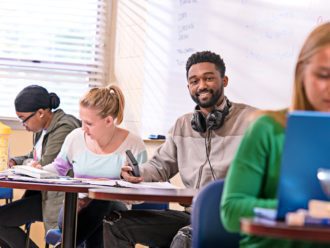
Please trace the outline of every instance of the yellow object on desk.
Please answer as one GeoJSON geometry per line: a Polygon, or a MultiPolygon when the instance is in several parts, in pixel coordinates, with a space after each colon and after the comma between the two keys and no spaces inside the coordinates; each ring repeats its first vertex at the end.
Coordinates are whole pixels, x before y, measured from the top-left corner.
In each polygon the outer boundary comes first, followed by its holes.
{"type": "Polygon", "coordinates": [[[308,204],[308,211],[310,216],[318,218],[330,218],[330,202],[328,201],[314,200],[310,200],[308,204]]]}
{"type": "Polygon", "coordinates": [[[11,128],[8,126],[0,122],[0,171],[7,169],[9,154],[9,136],[11,133],[11,128]]]}
{"type": "Polygon", "coordinates": [[[292,226],[305,226],[309,225],[320,226],[325,226],[329,227],[330,225],[330,201],[326,201],[316,200],[313,199],[309,201],[308,206],[308,210],[304,209],[300,209],[295,212],[287,213],[286,216],[286,221],[287,225],[292,226]]]}

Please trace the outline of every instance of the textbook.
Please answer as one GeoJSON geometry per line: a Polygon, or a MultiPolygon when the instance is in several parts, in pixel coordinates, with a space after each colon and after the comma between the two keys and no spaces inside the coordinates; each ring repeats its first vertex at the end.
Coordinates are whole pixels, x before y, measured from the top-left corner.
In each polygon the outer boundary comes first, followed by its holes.
{"type": "Polygon", "coordinates": [[[19,166],[14,166],[13,172],[16,174],[24,175],[29,176],[35,178],[41,179],[58,178],[58,176],[52,173],[45,170],[40,169],[27,165],[17,165],[19,166]]]}
{"type": "Polygon", "coordinates": [[[252,210],[254,211],[254,215],[257,217],[264,218],[270,220],[275,220],[277,215],[277,211],[278,210],[274,209],[265,208],[256,207],[252,210]]]}

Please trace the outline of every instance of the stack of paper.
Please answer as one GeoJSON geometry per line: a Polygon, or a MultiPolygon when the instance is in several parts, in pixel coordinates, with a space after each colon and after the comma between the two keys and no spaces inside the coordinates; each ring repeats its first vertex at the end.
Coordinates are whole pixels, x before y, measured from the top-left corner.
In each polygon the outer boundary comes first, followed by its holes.
{"type": "Polygon", "coordinates": [[[310,200],[308,204],[308,209],[306,210],[297,210],[296,212],[288,213],[287,213],[286,217],[286,221],[288,225],[298,226],[309,225],[330,226],[330,202],[326,201],[316,200],[310,200]]]}
{"type": "Polygon", "coordinates": [[[114,180],[88,179],[80,179],[84,182],[92,185],[107,186],[112,186],[134,188],[146,188],[165,189],[176,189],[177,187],[173,185],[168,182],[146,182],[136,183],[132,183],[122,180],[114,180]]]}

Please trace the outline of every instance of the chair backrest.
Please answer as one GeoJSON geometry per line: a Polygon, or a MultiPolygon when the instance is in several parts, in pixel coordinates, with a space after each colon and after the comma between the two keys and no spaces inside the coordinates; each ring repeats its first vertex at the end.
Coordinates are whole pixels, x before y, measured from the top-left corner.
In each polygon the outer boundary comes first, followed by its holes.
{"type": "MultiPolygon", "coordinates": [[[[12,202],[13,198],[13,189],[11,188],[0,188],[0,199],[5,199],[6,203],[7,204],[12,202]]],[[[30,227],[32,223],[31,222],[27,222],[25,226],[26,236],[26,243],[25,247],[29,247],[30,240],[29,236],[30,232],[30,227]]],[[[3,244],[2,246],[0,244],[0,247],[6,247],[8,247],[7,246],[3,244]]]]}
{"type": "Polygon", "coordinates": [[[169,204],[167,203],[157,203],[145,202],[141,204],[133,204],[132,207],[133,210],[165,210],[169,208],[169,204]]]}
{"type": "Polygon", "coordinates": [[[238,234],[230,233],[225,230],[221,222],[220,213],[219,209],[223,188],[224,180],[219,180],[212,182],[203,188],[194,199],[192,209],[192,216],[191,214],[192,222],[192,230],[193,248],[210,247],[239,247],[239,243],[240,235],[238,234]]]}
{"type": "Polygon", "coordinates": [[[0,199],[6,199],[6,203],[11,202],[12,202],[13,196],[13,189],[11,188],[0,188],[0,199]]]}
{"type": "Polygon", "coordinates": [[[48,230],[45,236],[46,247],[50,247],[47,245],[49,244],[53,246],[57,244],[57,243],[61,241],[62,235],[62,231],[58,228],[54,229],[52,229],[48,230]]]}

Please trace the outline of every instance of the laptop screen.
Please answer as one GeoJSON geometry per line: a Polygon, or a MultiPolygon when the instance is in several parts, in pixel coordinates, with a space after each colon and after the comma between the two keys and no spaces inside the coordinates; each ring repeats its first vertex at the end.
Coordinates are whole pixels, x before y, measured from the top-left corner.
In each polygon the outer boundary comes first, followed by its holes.
{"type": "Polygon", "coordinates": [[[326,196],[323,192],[320,184],[317,178],[317,170],[320,168],[330,168],[330,113],[324,113],[312,111],[297,111],[289,114],[285,137],[281,166],[280,178],[278,188],[278,198],[279,202],[277,212],[277,219],[284,219],[287,212],[292,212],[302,208],[307,209],[309,200],[311,199],[328,200],[326,196]]]}

